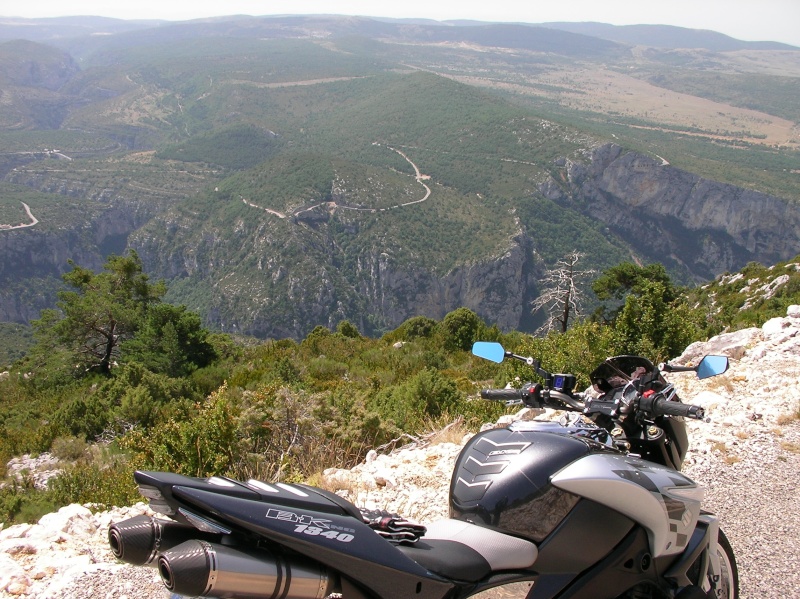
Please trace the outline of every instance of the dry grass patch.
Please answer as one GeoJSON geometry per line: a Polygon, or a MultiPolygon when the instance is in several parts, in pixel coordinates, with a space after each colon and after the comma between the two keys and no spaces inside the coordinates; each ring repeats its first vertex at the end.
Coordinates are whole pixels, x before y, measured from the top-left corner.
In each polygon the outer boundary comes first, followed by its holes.
{"type": "Polygon", "coordinates": [[[800,453],[800,444],[792,442],[783,441],[779,444],[783,450],[792,453],[800,453]]]}
{"type": "Polygon", "coordinates": [[[718,392],[734,393],[735,389],[734,382],[727,374],[709,379],[707,384],[709,389],[718,392]]]}
{"type": "Polygon", "coordinates": [[[457,419],[449,423],[440,428],[436,427],[436,423],[428,423],[428,428],[433,428],[432,432],[424,436],[430,445],[435,445],[443,443],[447,443],[460,444],[466,434],[470,432],[463,419],[460,415],[457,419]]]}
{"type": "Polygon", "coordinates": [[[782,414],[778,416],[777,420],[777,424],[782,426],[785,425],[790,424],[800,419],[800,411],[795,412],[787,414],[782,414]]]}

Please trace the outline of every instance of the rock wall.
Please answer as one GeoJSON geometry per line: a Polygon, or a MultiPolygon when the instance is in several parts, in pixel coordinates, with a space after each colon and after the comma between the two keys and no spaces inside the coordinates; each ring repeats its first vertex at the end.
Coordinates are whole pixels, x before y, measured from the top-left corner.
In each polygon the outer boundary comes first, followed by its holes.
{"type": "Polygon", "coordinates": [[[541,185],[541,192],[550,199],[578,210],[605,223],[653,261],[681,263],[695,277],[711,279],[723,272],[738,270],[750,260],[770,264],[795,257],[800,247],[800,206],[778,197],[706,179],[653,158],[607,143],[589,152],[587,163],[560,160],[558,174],[541,185]]]}
{"type": "Polygon", "coordinates": [[[66,228],[51,222],[37,224],[32,228],[0,232],[0,321],[26,323],[38,318],[42,309],[55,307],[56,291],[61,285],[60,275],[69,270],[68,260],[95,271],[100,271],[108,255],[123,253],[127,246],[128,235],[152,217],[154,209],[149,203],[121,199],[116,197],[106,205],[86,211],[84,221],[66,228]]]}
{"type": "Polygon", "coordinates": [[[449,312],[463,306],[472,310],[489,322],[495,323],[503,330],[517,329],[525,316],[524,312],[536,287],[535,264],[532,254],[532,241],[521,232],[502,255],[482,261],[460,266],[443,275],[411,268],[398,268],[384,255],[374,256],[364,264],[370,275],[362,279],[357,291],[367,302],[369,312],[381,315],[388,328],[395,328],[411,316],[424,315],[439,320],[449,312]]]}

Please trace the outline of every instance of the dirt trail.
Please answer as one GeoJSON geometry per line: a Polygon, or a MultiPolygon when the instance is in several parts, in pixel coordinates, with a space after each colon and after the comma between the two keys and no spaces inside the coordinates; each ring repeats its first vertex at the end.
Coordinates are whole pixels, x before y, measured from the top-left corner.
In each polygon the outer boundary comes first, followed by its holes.
{"type": "Polygon", "coordinates": [[[0,231],[4,231],[16,229],[25,228],[31,227],[35,225],[39,222],[37,218],[33,215],[29,206],[25,203],[21,202],[31,222],[29,223],[23,223],[16,225],[0,224],[0,231]]]}

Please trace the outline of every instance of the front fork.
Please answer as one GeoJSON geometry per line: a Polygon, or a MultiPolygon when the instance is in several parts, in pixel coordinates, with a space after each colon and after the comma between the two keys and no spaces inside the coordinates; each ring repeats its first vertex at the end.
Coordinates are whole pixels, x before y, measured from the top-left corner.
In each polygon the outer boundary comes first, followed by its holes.
{"type": "Polygon", "coordinates": [[[706,594],[714,588],[719,588],[719,579],[721,568],[718,550],[719,523],[717,517],[712,514],[702,513],[699,517],[693,534],[684,552],[675,564],[669,566],[663,577],[673,583],[676,588],[682,588],[694,585],[700,587],[706,594]]]}
{"type": "Polygon", "coordinates": [[[701,576],[703,590],[708,593],[712,588],[717,589],[716,593],[721,597],[722,590],[720,584],[721,567],[718,548],[719,526],[718,519],[714,515],[706,514],[699,517],[709,521],[708,530],[708,546],[705,553],[705,562],[701,576]]]}

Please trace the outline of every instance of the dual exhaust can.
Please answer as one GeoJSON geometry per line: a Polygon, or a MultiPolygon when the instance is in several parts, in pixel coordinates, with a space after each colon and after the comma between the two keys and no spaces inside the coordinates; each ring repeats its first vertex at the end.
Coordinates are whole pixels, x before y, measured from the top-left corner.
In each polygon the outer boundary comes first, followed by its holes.
{"type": "Polygon", "coordinates": [[[191,525],[142,515],[110,525],[108,534],[110,547],[116,558],[135,565],[156,566],[167,589],[179,595],[250,599],[322,599],[334,591],[338,579],[329,576],[323,565],[300,556],[285,557],[260,549],[228,546],[220,543],[223,535],[201,531],[191,525]]]}
{"type": "Polygon", "coordinates": [[[218,540],[220,536],[202,532],[190,525],[183,524],[170,520],[159,519],[144,515],[140,515],[111,525],[108,534],[109,542],[112,552],[117,559],[136,565],[154,565],[159,553],[171,548],[187,540],[199,538],[207,540],[218,540]]]}

